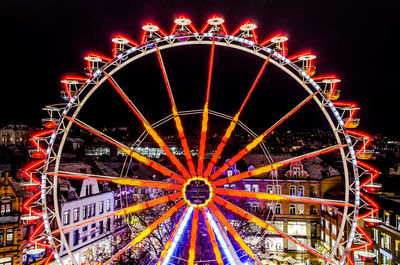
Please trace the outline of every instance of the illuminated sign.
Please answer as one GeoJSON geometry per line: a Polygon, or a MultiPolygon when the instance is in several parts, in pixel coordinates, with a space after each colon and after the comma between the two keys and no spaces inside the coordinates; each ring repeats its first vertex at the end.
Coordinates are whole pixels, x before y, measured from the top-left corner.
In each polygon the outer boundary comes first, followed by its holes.
{"type": "Polygon", "coordinates": [[[206,204],[206,202],[210,199],[211,191],[210,186],[205,180],[201,179],[194,179],[189,181],[185,188],[185,192],[186,200],[189,201],[191,205],[201,205],[206,204]]]}

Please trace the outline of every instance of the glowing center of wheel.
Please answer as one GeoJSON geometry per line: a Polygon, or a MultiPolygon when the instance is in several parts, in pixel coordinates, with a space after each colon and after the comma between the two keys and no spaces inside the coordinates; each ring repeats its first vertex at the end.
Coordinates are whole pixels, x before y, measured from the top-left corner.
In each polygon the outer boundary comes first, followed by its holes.
{"type": "Polygon", "coordinates": [[[195,207],[199,207],[206,206],[210,200],[212,196],[212,191],[210,183],[205,179],[198,177],[194,177],[196,178],[189,179],[184,186],[184,190],[183,194],[184,198],[188,204],[195,207]]]}

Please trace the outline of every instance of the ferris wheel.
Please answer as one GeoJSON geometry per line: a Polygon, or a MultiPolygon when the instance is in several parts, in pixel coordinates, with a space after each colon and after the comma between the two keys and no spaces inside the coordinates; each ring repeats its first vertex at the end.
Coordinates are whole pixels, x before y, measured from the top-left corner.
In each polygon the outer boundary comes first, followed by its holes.
{"type": "Polygon", "coordinates": [[[357,251],[357,258],[368,260],[376,256],[367,250],[372,241],[357,222],[363,219],[371,226],[379,224],[380,219],[374,216],[379,206],[362,192],[375,193],[382,187],[374,181],[379,174],[377,170],[363,161],[371,158],[373,152],[368,149],[372,138],[368,135],[354,130],[361,121],[354,117],[358,109],[357,104],[337,101],[341,93],[337,86],[342,81],[333,75],[314,77],[316,56],[311,51],[289,56],[287,47],[288,37],[284,34],[277,34],[260,43],[256,34],[257,25],[250,21],[244,23],[229,35],[223,18],[216,16],[210,17],[199,32],[190,19],[182,16],[174,20],[174,25],[169,35],[153,23],[146,23],[143,27],[140,44],[123,35],[117,35],[112,39],[113,47],[112,58],[91,52],[85,57],[87,77],[67,76],[62,80],[64,103],[44,107],[49,116],[43,120],[44,130],[32,136],[32,141],[36,148],[31,153],[33,161],[24,171],[27,181],[22,185],[34,195],[23,204],[26,212],[22,220],[36,224],[37,229],[30,238],[32,246],[28,251],[39,253],[51,250],[47,263],[53,260],[58,264],[80,264],[70,246],[70,239],[65,236],[93,222],[98,222],[113,217],[122,217],[131,225],[132,217],[135,213],[169,203],[168,207],[138,232],[131,228],[126,242],[118,247],[111,248],[106,256],[90,261],[94,264],[113,264],[134,248],[146,249],[145,241],[154,230],[160,227],[168,220],[176,220],[172,232],[166,229],[159,256],[153,258],[150,264],[243,264],[242,257],[246,257],[252,264],[263,264],[263,257],[243,239],[242,232],[236,229],[228,217],[227,212],[256,225],[259,229],[281,237],[329,264],[353,264],[351,252],[357,251]],[[331,152],[337,152],[340,156],[344,187],[344,197],[338,200],[227,188],[231,184],[257,177],[288,165],[331,152]],[[331,205],[341,207],[344,221],[338,227],[336,243],[325,253],[274,225],[274,215],[261,218],[237,205],[229,198],[250,199],[275,202],[298,202],[317,205],[331,205]],[[133,204],[125,203],[123,207],[93,219],[66,223],[61,208],[63,204],[60,191],[65,180],[94,180],[115,184],[115,191],[122,200],[122,187],[138,187],[164,191],[163,195],[133,204]],[[232,116],[213,110],[209,103],[212,92],[213,66],[217,47],[239,51],[248,56],[262,59],[261,66],[240,106],[232,116]],[[314,104],[326,120],[332,132],[334,144],[279,161],[273,161],[265,144],[266,138],[307,104],[314,104]],[[306,98],[300,98],[297,104],[257,136],[241,119],[241,115],[264,73],[270,66],[278,69],[307,93],[306,98]],[[173,47],[190,47],[209,46],[208,70],[204,102],[202,109],[179,110],[163,56],[164,52],[173,47]],[[170,105],[171,113],[157,122],[151,123],[134,99],[130,98],[115,76],[129,65],[140,63],[139,58],[155,55],[162,76],[170,105]],[[112,88],[139,121],[144,131],[132,145],[118,140],[78,117],[86,102],[97,92],[98,88],[107,84],[112,88]],[[73,128],[78,128],[117,148],[126,158],[124,167],[119,174],[97,175],[65,169],[61,167],[66,142],[73,128]],[[228,176],[223,173],[259,146],[269,161],[266,165],[228,176]],[[206,158],[206,146],[209,135],[209,120],[211,116],[226,120],[229,124],[211,156],[206,158]],[[225,162],[219,161],[237,126],[253,137],[242,149],[225,162]],[[201,127],[197,153],[195,157],[188,143],[189,132],[183,128],[181,117],[198,115],[201,127]],[[166,143],[156,129],[169,121],[174,124],[181,147],[181,159],[166,143]],[[168,159],[169,167],[137,151],[141,144],[146,138],[154,141],[168,159]],[[164,177],[153,179],[128,177],[127,170],[135,161],[164,177]],[[206,237],[212,249],[212,257],[205,258],[199,253],[200,237],[206,237]],[[243,255],[238,255],[238,248],[243,255]]]}

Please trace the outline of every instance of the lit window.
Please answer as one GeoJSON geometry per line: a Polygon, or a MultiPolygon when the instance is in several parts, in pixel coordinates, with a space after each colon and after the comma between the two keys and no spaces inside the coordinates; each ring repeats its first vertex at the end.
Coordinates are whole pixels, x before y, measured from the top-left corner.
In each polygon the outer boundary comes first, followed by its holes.
{"type": "Polygon", "coordinates": [[[397,230],[400,230],[400,216],[397,216],[396,221],[397,222],[396,226],[397,230]]]}
{"type": "Polygon", "coordinates": [[[104,211],[104,201],[100,201],[99,204],[99,214],[102,214],[104,211]]]}
{"type": "Polygon", "coordinates": [[[336,235],[337,231],[337,227],[333,224],[331,225],[332,231],[330,232],[334,235],[336,235]]]}
{"type": "Polygon", "coordinates": [[[252,186],[252,191],[255,192],[259,192],[259,185],[255,184],[253,185],[252,186]]]}
{"type": "Polygon", "coordinates": [[[94,202],[92,205],[91,203],[91,208],[92,216],[95,216],[96,214],[95,207],[96,209],[95,205],[96,205],[94,202]]]}
{"type": "Polygon", "coordinates": [[[330,229],[330,225],[329,221],[325,219],[325,228],[328,232],[330,229]]]}
{"type": "Polygon", "coordinates": [[[83,206],[83,219],[86,219],[87,217],[87,213],[88,215],[87,210],[87,206],[85,206],[87,205],[83,206]]]}
{"type": "Polygon", "coordinates": [[[290,204],[289,207],[289,214],[291,215],[295,215],[296,213],[296,205],[294,204],[290,204]]]}
{"type": "Polygon", "coordinates": [[[245,184],[245,190],[247,191],[251,191],[251,185],[249,184],[245,184]]]}
{"type": "Polygon", "coordinates": [[[277,194],[281,194],[281,186],[280,185],[276,185],[275,188],[275,193],[277,194]]]}
{"type": "Polygon", "coordinates": [[[73,211],[73,218],[74,222],[78,222],[79,220],[79,209],[81,208],[75,208],[73,211]]]}
{"type": "Polygon", "coordinates": [[[304,215],[304,204],[298,204],[297,207],[297,214],[300,215],[304,215]]]}
{"type": "Polygon", "coordinates": [[[289,195],[296,196],[296,187],[294,186],[290,186],[289,189],[289,195]]]}
{"type": "Polygon", "coordinates": [[[386,249],[389,250],[390,250],[391,237],[388,235],[384,233],[381,233],[381,247],[386,249]]]}
{"type": "Polygon", "coordinates": [[[268,193],[272,194],[273,192],[273,186],[271,185],[267,185],[267,193],[268,193]]]}
{"type": "Polygon", "coordinates": [[[390,225],[390,213],[386,211],[384,213],[384,222],[386,225],[390,225]]]}
{"type": "Polygon", "coordinates": [[[14,239],[14,229],[10,228],[12,229],[7,229],[6,232],[6,245],[8,246],[13,245],[14,239]]]}
{"type": "Polygon", "coordinates": [[[378,230],[373,228],[372,230],[373,234],[373,240],[375,243],[376,245],[379,241],[378,230]]]}
{"type": "Polygon", "coordinates": [[[106,210],[109,211],[111,210],[111,200],[107,200],[106,203],[106,210]]]}
{"type": "Polygon", "coordinates": [[[298,196],[299,196],[303,197],[304,195],[304,187],[303,186],[299,186],[298,189],[298,196]]]}
{"type": "Polygon", "coordinates": [[[79,244],[79,230],[75,230],[73,233],[73,246],[75,246],[79,244]]]}
{"type": "Polygon", "coordinates": [[[289,235],[306,236],[307,234],[307,228],[306,222],[295,222],[289,221],[288,224],[288,233],[289,235]]]}
{"type": "Polygon", "coordinates": [[[66,225],[70,224],[70,211],[64,211],[64,225],[66,225]]]}

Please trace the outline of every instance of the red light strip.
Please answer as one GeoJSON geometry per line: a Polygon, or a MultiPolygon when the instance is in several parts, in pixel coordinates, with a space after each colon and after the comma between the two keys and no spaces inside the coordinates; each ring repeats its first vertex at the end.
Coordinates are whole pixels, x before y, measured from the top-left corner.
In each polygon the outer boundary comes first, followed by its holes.
{"type": "Polygon", "coordinates": [[[338,78],[334,75],[325,75],[327,76],[322,76],[314,77],[313,80],[315,81],[319,81],[327,79],[336,79],[338,78]]]}
{"type": "Polygon", "coordinates": [[[272,39],[276,37],[280,37],[284,35],[280,33],[277,34],[267,39],[260,43],[262,44],[259,45],[263,46],[270,43],[272,39]]]}
{"type": "Polygon", "coordinates": [[[302,56],[310,55],[313,54],[309,51],[305,52],[303,52],[292,56],[288,58],[288,60],[293,61],[293,60],[297,60],[298,58],[302,56]]]}
{"type": "Polygon", "coordinates": [[[143,33],[142,33],[140,45],[143,45],[145,43],[147,32],[143,30],[143,33]]]}
{"type": "Polygon", "coordinates": [[[88,131],[92,133],[115,146],[119,148],[132,157],[138,161],[141,162],[157,171],[177,181],[182,184],[186,181],[179,175],[165,167],[150,159],[146,157],[139,154],[123,144],[115,140],[108,136],[106,136],[97,130],[87,125],[82,122],[77,120],[78,119],[73,120],[69,117],[65,117],[69,120],[88,131]]]}
{"type": "Polygon", "coordinates": [[[296,112],[316,95],[319,92],[314,92],[316,93],[312,94],[305,99],[272,126],[261,134],[261,135],[256,138],[244,148],[234,156],[214,173],[210,176],[210,180],[213,180],[217,178],[231,166],[234,164],[256,147],[257,147],[260,142],[281,124],[296,112]]]}
{"type": "Polygon", "coordinates": [[[95,53],[90,53],[85,57],[95,57],[99,58],[104,61],[111,62],[112,60],[111,58],[95,53]]]}
{"type": "Polygon", "coordinates": [[[207,229],[211,243],[212,243],[212,245],[216,260],[218,264],[219,265],[224,265],[223,262],[220,250],[219,249],[217,240],[207,217],[205,213],[204,209],[202,209],[202,213],[207,227],[207,229]]]}
{"type": "Polygon", "coordinates": [[[228,183],[232,183],[237,181],[255,176],[270,172],[272,170],[288,164],[307,159],[320,155],[337,150],[344,147],[342,146],[336,145],[319,150],[302,155],[269,165],[257,168],[253,170],[245,172],[225,178],[217,180],[212,183],[213,187],[221,186],[228,183]]]}
{"type": "Polygon", "coordinates": [[[139,46],[140,45],[131,39],[125,36],[118,34],[120,35],[116,35],[115,38],[121,38],[126,40],[131,44],[135,46],[139,46]]]}
{"type": "MultiPolygon", "coordinates": [[[[158,145],[166,154],[169,159],[186,178],[190,177],[190,176],[186,169],[175,155],[171,151],[169,148],[158,134],[133,103],[118,84],[115,81],[112,77],[105,73],[104,74],[108,80],[116,91],[122,98],[135,115],[139,118],[142,124],[148,133],[158,145]]],[[[189,152],[190,160],[191,158],[190,154],[189,152]]],[[[179,135],[182,136],[182,133],[179,135]]],[[[183,136],[184,138],[184,133],[183,136]]],[[[194,165],[193,168],[194,170],[194,165]]]]}
{"type": "Polygon", "coordinates": [[[178,26],[178,24],[174,23],[174,27],[173,25],[170,35],[173,35],[175,31],[178,26]]]}
{"type": "MultiPolygon", "coordinates": [[[[172,92],[172,90],[168,78],[163,60],[160,52],[156,44],[155,47],[159,64],[164,80],[166,86],[172,109],[172,112],[176,127],[182,145],[189,169],[190,173],[192,176],[196,175],[195,167],[194,166],[186,138],[177,109],[172,92]]],[[[189,178],[187,171],[183,166],[180,170],[184,175],[185,177],[189,178]]]]}
{"type": "Polygon", "coordinates": [[[208,72],[208,77],[206,93],[206,101],[204,107],[203,112],[200,142],[199,149],[199,155],[198,162],[197,175],[201,175],[203,174],[205,146],[206,146],[206,141],[208,126],[208,108],[210,91],[212,74],[213,65],[214,57],[215,44],[215,40],[213,39],[210,56],[208,72]]]}
{"type": "Polygon", "coordinates": [[[53,259],[54,255],[54,251],[52,251],[48,258],[45,260],[44,265],[48,265],[51,260],[53,259]]]}
{"type": "Polygon", "coordinates": [[[204,177],[207,178],[211,172],[212,169],[215,164],[218,160],[227,142],[231,136],[232,133],[236,126],[236,124],[239,119],[239,117],[250,97],[257,84],[263,73],[268,63],[271,56],[271,54],[265,61],[258,74],[246,96],[239,110],[234,117],[230,123],[230,124],[226,131],[224,136],[223,136],[221,141],[217,148],[216,152],[214,153],[210,162],[209,162],[207,167],[204,173],[204,177]]]}

